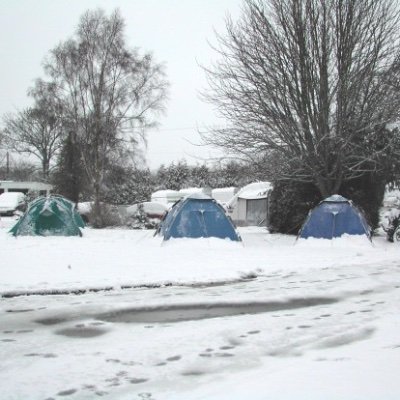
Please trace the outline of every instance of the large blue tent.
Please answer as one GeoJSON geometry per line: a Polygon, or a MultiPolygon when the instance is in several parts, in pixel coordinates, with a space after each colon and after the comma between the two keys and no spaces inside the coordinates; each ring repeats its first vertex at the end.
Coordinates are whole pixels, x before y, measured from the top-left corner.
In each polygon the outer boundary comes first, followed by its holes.
{"type": "Polygon", "coordinates": [[[172,238],[190,238],[213,237],[237,241],[241,240],[235,229],[234,225],[226,215],[224,209],[212,198],[203,194],[193,194],[188,196],[176,203],[168,213],[161,225],[159,231],[166,241],[172,238]]]}
{"type": "Polygon", "coordinates": [[[339,195],[332,195],[321,202],[310,212],[299,234],[299,238],[310,238],[308,237],[330,239],[340,237],[345,234],[354,235],[365,235],[370,239],[370,229],[361,211],[349,200],[339,195]]]}

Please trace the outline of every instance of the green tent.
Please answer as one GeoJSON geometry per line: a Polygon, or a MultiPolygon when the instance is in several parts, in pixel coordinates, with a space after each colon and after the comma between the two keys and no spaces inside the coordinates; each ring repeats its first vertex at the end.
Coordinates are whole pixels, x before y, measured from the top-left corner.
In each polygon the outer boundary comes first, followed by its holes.
{"type": "Polygon", "coordinates": [[[74,203],[61,196],[56,195],[52,195],[47,197],[39,197],[30,203],[27,210],[10,231],[14,236],[24,235],[39,236],[83,236],[79,228],[83,228],[85,224],[78,212],[76,211],[74,203]]]}

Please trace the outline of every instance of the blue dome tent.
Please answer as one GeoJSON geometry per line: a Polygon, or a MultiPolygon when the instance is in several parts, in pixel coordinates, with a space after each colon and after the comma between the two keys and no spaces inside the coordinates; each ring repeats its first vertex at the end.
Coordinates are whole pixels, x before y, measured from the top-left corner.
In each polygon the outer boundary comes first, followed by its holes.
{"type": "Polygon", "coordinates": [[[365,235],[370,239],[370,229],[366,221],[364,216],[358,208],[349,200],[339,195],[332,195],[319,203],[309,214],[299,233],[299,238],[319,238],[330,239],[340,237],[344,234],[353,235],[365,235]]]}
{"type": "Polygon", "coordinates": [[[171,238],[190,238],[213,237],[225,239],[227,238],[234,241],[241,241],[240,237],[236,231],[234,225],[226,215],[223,208],[212,198],[201,193],[190,195],[177,202],[168,213],[162,222],[159,229],[159,233],[167,240],[171,238]]]}

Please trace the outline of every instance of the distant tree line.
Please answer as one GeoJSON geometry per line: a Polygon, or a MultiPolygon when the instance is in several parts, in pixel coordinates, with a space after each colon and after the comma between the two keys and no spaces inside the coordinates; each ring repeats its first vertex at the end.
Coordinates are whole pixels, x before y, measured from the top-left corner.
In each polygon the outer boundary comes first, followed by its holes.
{"type": "MultiPolygon", "coordinates": [[[[184,160],[167,164],[163,164],[157,169],[152,171],[148,168],[142,168],[132,165],[121,165],[116,163],[109,166],[105,175],[101,201],[107,203],[116,205],[127,204],[133,204],[145,201],[149,201],[152,193],[158,190],[178,190],[186,188],[205,188],[242,187],[249,183],[265,179],[265,174],[257,165],[233,161],[218,162],[211,165],[202,164],[190,165],[184,160]]],[[[63,170],[62,173],[57,167],[49,173],[49,180],[54,186],[54,191],[75,202],[93,200],[93,195],[86,183],[84,173],[79,167],[79,163],[75,163],[73,158],[80,154],[67,148],[75,145],[71,142],[63,147],[59,157],[63,158],[63,165],[70,165],[70,171],[63,170]]],[[[5,166],[0,166],[0,179],[7,179],[25,181],[39,180],[41,173],[36,164],[32,163],[12,160],[7,175],[5,166]]]]}
{"type": "MultiPolygon", "coordinates": [[[[125,166],[115,165],[108,170],[104,182],[105,187],[104,194],[101,200],[106,203],[119,205],[124,204],[133,204],[145,201],[149,201],[152,193],[158,190],[178,190],[193,187],[202,188],[241,187],[257,179],[257,172],[249,165],[232,162],[212,166],[202,165],[188,165],[184,160],[166,165],[161,165],[157,170],[152,171],[131,166],[125,166]]],[[[63,184],[57,186],[57,192],[68,195],[62,191],[71,186],[63,184]]],[[[90,193],[80,192],[80,198],[90,199],[90,193]]],[[[67,197],[71,198],[71,194],[67,197]]]]}

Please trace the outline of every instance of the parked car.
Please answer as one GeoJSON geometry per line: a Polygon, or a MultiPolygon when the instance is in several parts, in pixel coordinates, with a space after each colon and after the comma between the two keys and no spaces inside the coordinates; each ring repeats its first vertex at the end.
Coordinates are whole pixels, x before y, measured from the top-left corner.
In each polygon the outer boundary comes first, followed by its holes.
{"type": "Polygon", "coordinates": [[[5,192],[0,195],[0,215],[12,216],[17,211],[24,212],[26,208],[25,194],[21,192],[5,192]]]}
{"type": "Polygon", "coordinates": [[[134,228],[139,229],[152,229],[157,227],[168,210],[168,206],[164,204],[156,202],[141,202],[127,207],[126,210],[128,225],[134,228]]]}

